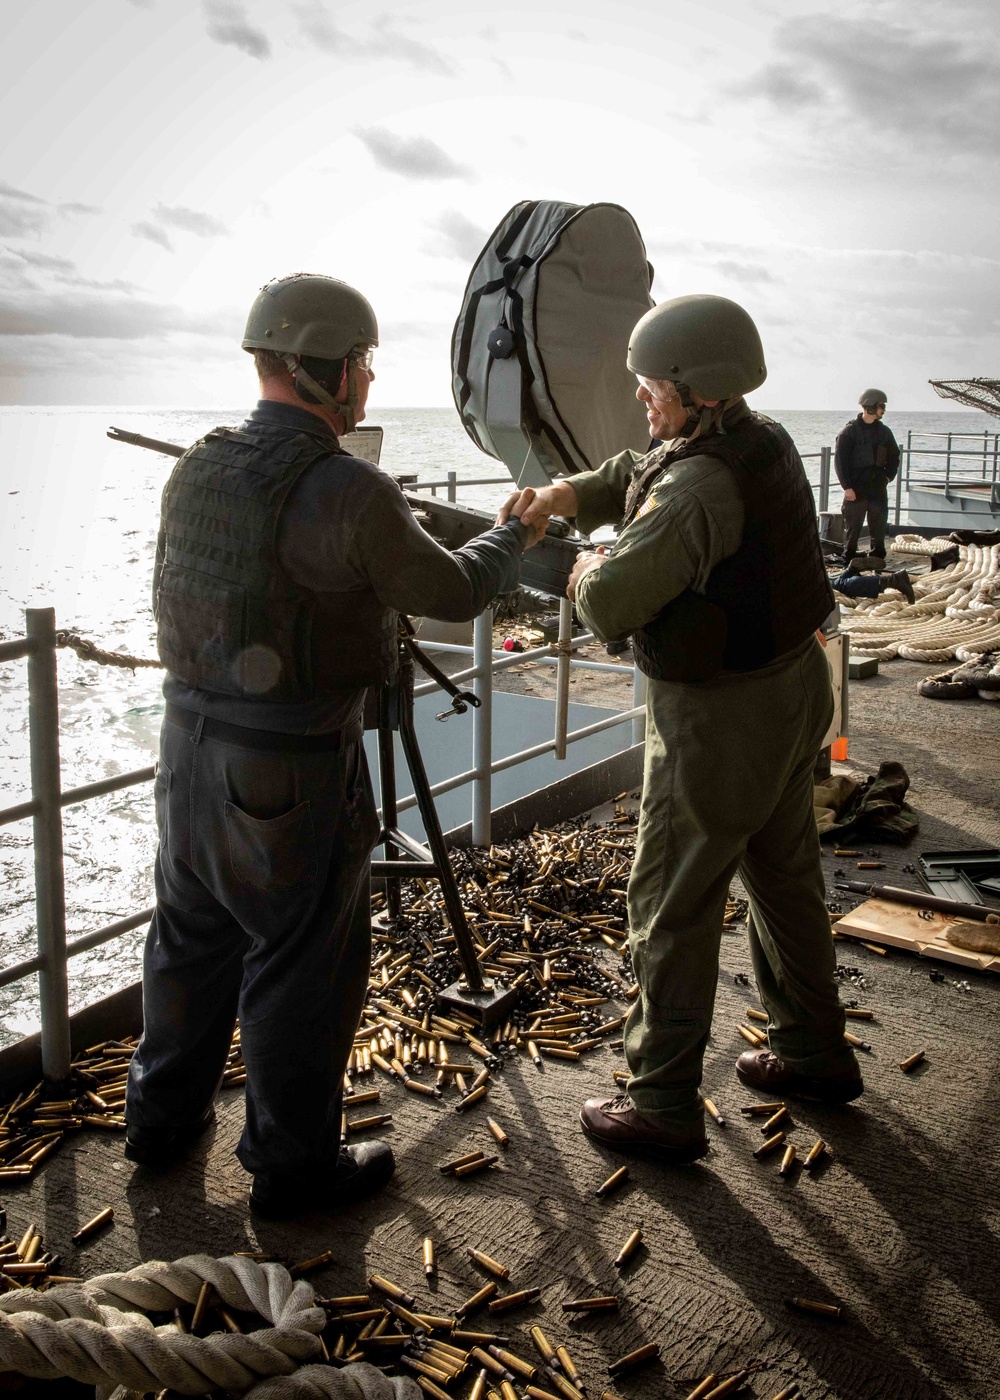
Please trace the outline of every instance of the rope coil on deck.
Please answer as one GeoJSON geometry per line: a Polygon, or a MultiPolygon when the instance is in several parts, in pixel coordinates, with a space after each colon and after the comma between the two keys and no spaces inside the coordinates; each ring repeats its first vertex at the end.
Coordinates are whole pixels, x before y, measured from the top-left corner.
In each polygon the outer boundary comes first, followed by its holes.
{"type": "Polygon", "coordinates": [[[293,1281],[284,1266],[236,1257],[215,1259],[207,1255],[191,1255],[170,1263],[151,1261],[126,1272],[103,1275],[79,1284],[55,1286],[42,1293],[26,1290],[0,1296],[0,1369],[40,1379],[69,1378],[99,1387],[106,1395],[121,1385],[140,1394],[166,1388],[191,1396],[221,1389],[255,1400],[410,1400],[421,1393],[411,1381],[391,1378],[364,1362],[338,1369],[325,1365],[304,1365],[320,1356],[325,1313],[314,1305],[314,1288],[304,1280],[293,1281]],[[206,1281],[228,1308],[259,1314],[270,1326],[252,1333],[219,1333],[204,1338],[181,1332],[172,1325],[155,1327],[144,1311],[168,1311],[182,1304],[195,1304],[206,1281]]]}
{"type": "MultiPolygon", "coordinates": [[[[957,564],[912,580],[916,601],[909,605],[901,594],[891,591],[875,599],[850,599],[838,593],[845,631],[849,632],[852,653],[887,661],[899,657],[913,661],[942,662],[956,658],[963,661],[1000,645],[1000,544],[987,547],[975,545],[960,546],[957,564]]],[[[914,536],[898,536],[892,546],[894,553],[935,554],[954,547],[953,541],[941,539],[926,541],[914,536]]]]}

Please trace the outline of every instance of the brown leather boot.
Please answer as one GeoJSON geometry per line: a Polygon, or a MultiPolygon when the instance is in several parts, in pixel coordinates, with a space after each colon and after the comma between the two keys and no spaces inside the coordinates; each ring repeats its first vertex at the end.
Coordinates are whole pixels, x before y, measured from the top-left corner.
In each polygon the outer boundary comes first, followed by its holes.
{"type": "Polygon", "coordinates": [[[648,1156],[666,1164],[679,1164],[691,1162],[706,1155],[708,1151],[708,1142],[703,1131],[676,1132],[663,1128],[640,1115],[628,1095],[621,1095],[611,1099],[592,1099],[585,1102],[580,1114],[580,1119],[584,1132],[593,1140],[613,1150],[632,1155],[648,1156]]]}
{"type": "Polygon", "coordinates": [[[846,1103],[859,1098],[865,1087],[859,1070],[854,1073],[818,1076],[804,1075],[787,1066],[771,1051],[757,1050],[741,1054],[736,1065],[737,1076],[745,1084],[769,1096],[784,1095],[833,1104],[846,1103]]]}

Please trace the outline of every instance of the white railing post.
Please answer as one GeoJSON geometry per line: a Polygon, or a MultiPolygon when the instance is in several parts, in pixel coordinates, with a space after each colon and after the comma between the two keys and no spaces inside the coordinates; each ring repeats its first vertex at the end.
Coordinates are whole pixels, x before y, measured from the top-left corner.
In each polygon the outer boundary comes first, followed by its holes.
{"type": "Polygon", "coordinates": [[[33,827],[37,941],[40,960],[39,981],[42,1069],[46,1080],[60,1082],[69,1076],[71,1053],[68,994],[59,739],[58,682],[54,609],[48,608],[26,609],[26,634],[33,647],[28,656],[29,733],[32,797],[37,806],[33,827]]]}
{"type": "Polygon", "coordinates": [[[555,734],[555,756],[557,760],[565,760],[567,751],[568,711],[572,629],[572,602],[566,597],[561,597],[559,608],[559,625],[557,646],[555,734]]]}
{"type": "MultiPolygon", "coordinates": [[[[633,662],[633,677],[632,708],[646,705],[647,693],[647,678],[637,665],[633,662]]],[[[645,743],[646,725],[645,712],[632,720],[632,745],[645,743]]]]}
{"type": "Polygon", "coordinates": [[[491,844],[492,775],[492,647],[493,619],[492,608],[488,608],[474,619],[473,658],[475,668],[474,691],[480,701],[479,707],[473,709],[473,763],[472,842],[474,846],[487,847],[491,844]]]}

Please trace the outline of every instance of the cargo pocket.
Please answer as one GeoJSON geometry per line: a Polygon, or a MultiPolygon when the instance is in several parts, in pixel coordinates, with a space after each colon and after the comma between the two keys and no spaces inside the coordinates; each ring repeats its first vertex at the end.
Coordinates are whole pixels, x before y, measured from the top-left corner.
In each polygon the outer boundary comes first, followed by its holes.
{"type": "Polygon", "coordinates": [[[158,835],[158,849],[166,849],[168,842],[168,819],[169,795],[172,783],[172,772],[160,758],[155,767],[153,790],[155,817],[158,835]]]}
{"type": "Polygon", "coordinates": [[[234,874],[240,882],[266,892],[287,889],[316,879],[318,866],[315,836],[310,802],[306,801],[281,816],[269,819],[255,818],[227,800],[225,809],[230,859],[234,874]]]}

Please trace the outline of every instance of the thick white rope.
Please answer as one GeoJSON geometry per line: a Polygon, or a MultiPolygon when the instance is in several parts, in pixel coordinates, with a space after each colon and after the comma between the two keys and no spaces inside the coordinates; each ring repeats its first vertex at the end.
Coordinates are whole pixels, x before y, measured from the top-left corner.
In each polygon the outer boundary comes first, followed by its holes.
{"type": "Polygon", "coordinates": [[[255,1400],[309,1400],[313,1397],[334,1397],[338,1400],[408,1400],[421,1394],[410,1380],[391,1381],[375,1368],[364,1364],[343,1367],[300,1366],[319,1357],[325,1313],[314,1305],[314,1291],[306,1280],[293,1281],[283,1266],[235,1257],[216,1260],[206,1255],[191,1255],[171,1263],[147,1262],[130,1271],[100,1276],[80,1284],[58,1286],[41,1293],[26,1290],[0,1296],[0,1369],[44,1379],[69,1378],[106,1389],[121,1386],[142,1393],[166,1388],[197,1396],[219,1388],[255,1400]],[[179,1332],[173,1325],[156,1327],[139,1311],[164,1311],[195,1302],[206,1280],[228,1308],[257,1313],[271,1326],[249,1334],[216,1334],[203,1338],[179,1332]]]}
{"type": "MultiPolygon", "coordinates": [[[[916,661],[943,662],[958,656],[960,660],[1000,645],[1000,545],[989,546],[959,546],[959,558],[956,564],[913,580],[915,603],[909,605],[900,593],[891,589],[876,599],[850,599],[838,594],[845,630],[849,633],[852,653],[888,661],[897,657],[916,661]]],[[[954,547],[948,539],[928,540],[898,535],[892,545],[893,553],[935,554],[954,547]]]]}

